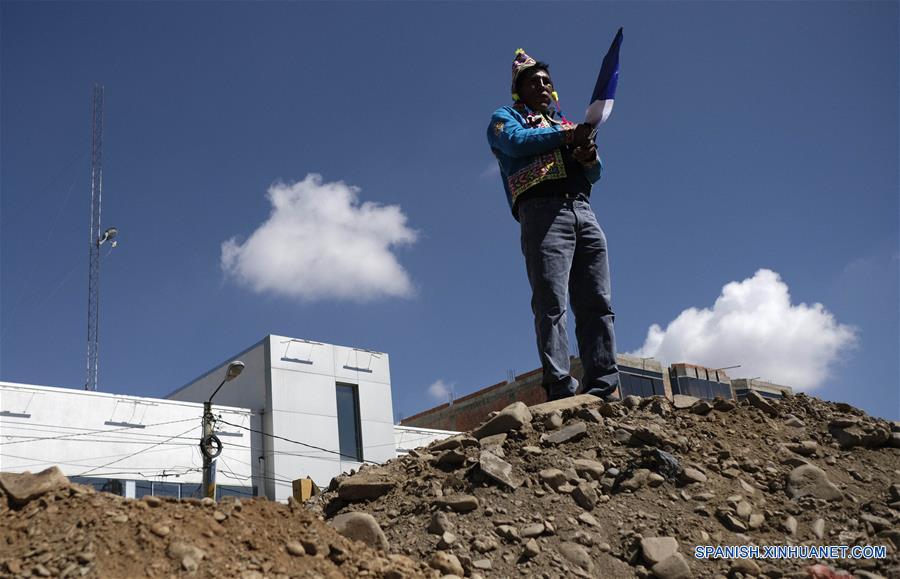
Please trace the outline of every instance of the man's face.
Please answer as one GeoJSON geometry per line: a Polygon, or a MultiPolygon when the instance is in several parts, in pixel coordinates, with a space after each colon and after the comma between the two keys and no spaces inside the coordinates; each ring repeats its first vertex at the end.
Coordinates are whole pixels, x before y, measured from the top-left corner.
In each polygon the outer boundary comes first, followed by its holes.
{"type": "Polygon", "coordinates": [[[551,94],[553,90],[552,81],[547,71],[540,69],[534,71],[527,70],[523,74],[525,75],[519,84],[519,88],[518,93],[521,101],[531,109],[540,112],[546,112],[549,108],[552,102],[552,98],[551,94]]]}

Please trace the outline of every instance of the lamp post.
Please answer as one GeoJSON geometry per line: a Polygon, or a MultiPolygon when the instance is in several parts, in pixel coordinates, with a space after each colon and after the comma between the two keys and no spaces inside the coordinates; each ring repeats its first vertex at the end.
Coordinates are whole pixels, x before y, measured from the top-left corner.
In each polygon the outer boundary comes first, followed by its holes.
{"type": "Polygon", "coordinates": [[[211,405],[213,398],[225,383],[239,376],[244,368],[244,363],[240,361],[233,361],[228,366],[224,379],[204,404],[202,423],[202,437],[200,443],[200,448],[203,459],[203,473],[202,486],[204,496],[215,499],[216,486],[215,479],[215,458],[222,452],[222,444],[220,440],[214,433],[214,422],[211,405]]]}

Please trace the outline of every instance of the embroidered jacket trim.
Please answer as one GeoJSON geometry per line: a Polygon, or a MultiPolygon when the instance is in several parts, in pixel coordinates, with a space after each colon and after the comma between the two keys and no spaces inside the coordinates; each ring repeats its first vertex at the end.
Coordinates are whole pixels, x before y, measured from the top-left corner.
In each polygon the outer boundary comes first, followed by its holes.
{"type": "Polygon", "coordinates": [[[513,205],[520,194],[541,182],[548,180],[566,178],[567,174],[561,151],[557,149],[549,153],[537,156],[533,162],[508,177],[507,183],[511,196],[513,205]]]}

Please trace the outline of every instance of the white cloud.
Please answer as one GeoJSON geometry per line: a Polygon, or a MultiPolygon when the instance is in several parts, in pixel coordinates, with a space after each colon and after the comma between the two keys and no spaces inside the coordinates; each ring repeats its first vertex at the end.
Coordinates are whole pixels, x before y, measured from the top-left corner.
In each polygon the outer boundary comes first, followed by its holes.
{"type": "Polygon", "coordinates": [[[233,237],[221,244],[221,267],[229,275],[259,293],[267,292],[308,301],[334,299],[364,302],[384,297],[406,297],[413,294],[413,286],[409,276],[392,251],[395,247],[415,243],[418,233],[407,226],[407,218],[398,205],[386,206],[371,202],[359,203],[359,190],[340,181],[323,183],[321,175],[310,173],[301,181],[293,183],[275,183],[268,189],[267,196],[272,206],[270,216],[242,244],[233,237]]]}
{"type": "Polygon", "coordinates": [[[494,179],[500,176],[501,172],[498,164],[495,159],[485,167],[480,174],[480,178],[485,179],[494,179]]]}
{"type": "Polygon", "coordinates": [[[448,384],[441,380],[437,380],[429,386],[427,390],[428,394],[437,400],[444,401],[444,402],[449,400],[449,396],[452,392],[453,384],[448,384]]]}
{"type": "Polygon", "coordinates": [[[854,327],[838,323],[821,303],[792,305],[788,287],[776,272],[761,268],[752,278],[726,284],[711,309],[687,308],[663,329],[655,323],[649,328],[644,345],[631,355],[642,357],[652,356],[667,364],[683,361],[717,368],[741,363],[741,368],[734,375],[755,377],[805,390],[811,390],[822,385],[829,375],[830,367],[839,362],[856,343],[858,333],[854,327]]]}

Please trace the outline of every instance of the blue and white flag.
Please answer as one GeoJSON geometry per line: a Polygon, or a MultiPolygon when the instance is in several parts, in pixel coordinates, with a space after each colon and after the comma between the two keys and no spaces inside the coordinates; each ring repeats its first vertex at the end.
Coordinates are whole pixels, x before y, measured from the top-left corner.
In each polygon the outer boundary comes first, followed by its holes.
{"type": "Polygon", "coordinates": [[[619,71],[619,52],[623,37],[622,29],[620,27],[603,61],[589,106],[586,111],[585,122],[596,127],[607,120],[611,113],[613,106],[619,71]]]}

